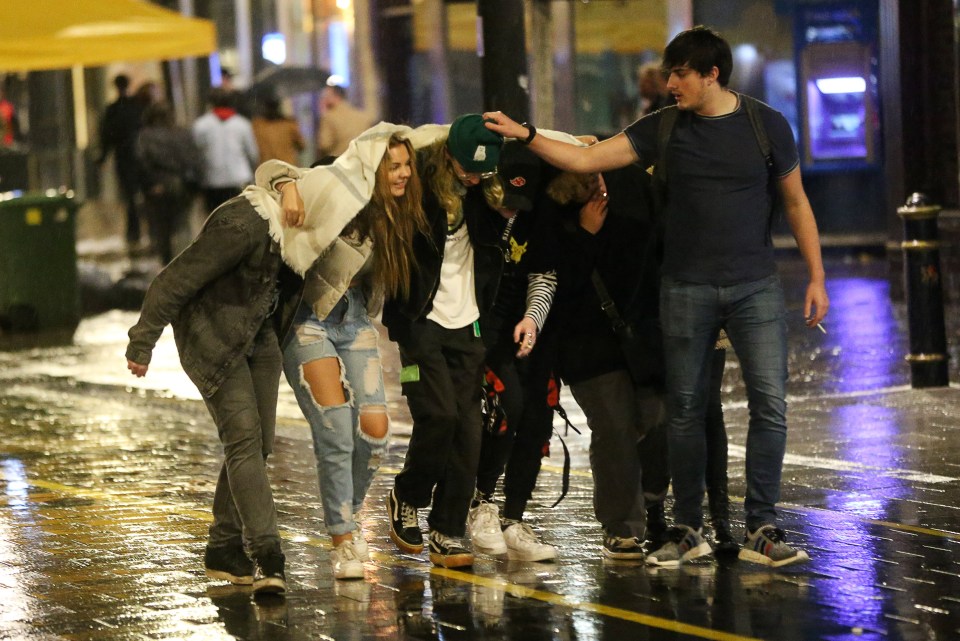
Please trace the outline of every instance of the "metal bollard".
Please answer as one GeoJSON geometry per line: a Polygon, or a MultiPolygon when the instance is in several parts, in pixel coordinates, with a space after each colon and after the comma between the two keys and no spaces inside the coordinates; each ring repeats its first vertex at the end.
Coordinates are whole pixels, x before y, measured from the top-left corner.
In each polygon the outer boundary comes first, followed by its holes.
{"type": "Polygon", "coordinates": [[[915,388],[945,386],[949,385],[941,272],[940,265],[938,230],[938,216],[942,207],[930,203],[923,193],[913,193],[897,212],[904,222],[904,239],[901,244],[904,256],[904,275],[909,325],[910,353],[906,358],[911,368],[911,385],[915,388]]]}

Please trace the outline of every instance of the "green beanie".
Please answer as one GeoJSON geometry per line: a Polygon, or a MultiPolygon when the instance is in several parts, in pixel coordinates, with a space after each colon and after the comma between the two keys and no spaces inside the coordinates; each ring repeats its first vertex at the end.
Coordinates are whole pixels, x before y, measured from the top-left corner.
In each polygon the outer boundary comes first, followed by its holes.
{"type": "Polygon", "coordinates": [[[446,145],[451,154],[460,164],[466,172],[479,173],[494,171],[498,162],[503,139],[500,134],[485,128],[483,117],[479,114],[466,114],[457,118],[451,125],[446,145]]]}

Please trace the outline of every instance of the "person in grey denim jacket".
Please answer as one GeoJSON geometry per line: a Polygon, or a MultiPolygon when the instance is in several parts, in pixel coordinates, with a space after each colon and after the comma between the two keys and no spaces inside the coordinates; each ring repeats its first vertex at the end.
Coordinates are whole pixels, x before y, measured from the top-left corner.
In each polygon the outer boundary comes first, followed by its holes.
{"type": "Polygon", "coordinates": [[[225,457],[220,472],[213,501],[213,519],[204,561],[207,576],[240,584],[253,584],[254,593],[285,592],[284,563],[277,525],[276,511],[266,469],[266,456],[272,451],[281,361],[277,331],[270,319],[277,300],[277,278],[281,260],[278,246],[268,233],[268,224],[245,197],[237,196],[213,211],[197,238],[158,275],[148,289],[138,322],[129,330],[130,341],[126,351],[129,370],[138,377],[146,374],[154,347],[167,323],[172,325],[183,369],[197,386],[217,426],[225,457]]]}

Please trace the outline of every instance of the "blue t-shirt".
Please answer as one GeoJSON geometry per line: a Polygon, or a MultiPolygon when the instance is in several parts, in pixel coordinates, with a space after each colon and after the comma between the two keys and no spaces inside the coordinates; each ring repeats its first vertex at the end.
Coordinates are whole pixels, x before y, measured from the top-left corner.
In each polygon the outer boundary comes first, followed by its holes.
{"type": "MultiPolygon", "coordinates": [[[[768,170],[748,115],[741,103],[735,111],[723,116],[707,117],[684,111],[679,112],[667,150],[668,161],[663,274],[679,281],[725,286],[757,280],[773,274],[776,270],[769,234],[771,207],[768,170]]],[[[772,148],[773,174],[780,178],[792,172],[800,161],[790,126],[782,114],[759,102],[759,112],[772,148]]],[[[645,168],[656,163],[658,129],[662,111],[645,116],[627,127],[624,131],[645,168]]]]}

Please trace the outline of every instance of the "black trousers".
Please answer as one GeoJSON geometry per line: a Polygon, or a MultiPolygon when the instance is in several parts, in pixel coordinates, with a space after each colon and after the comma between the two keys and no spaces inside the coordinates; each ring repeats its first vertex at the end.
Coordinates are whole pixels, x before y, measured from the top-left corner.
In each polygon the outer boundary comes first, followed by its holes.
{"type": "Polygon", "coordinates": [[[412,416],[413,428],[403,468],[394,480],[397,499],[421,509],[433,504],[428,519],[430,529],[455,538],[464,535],[467,514],[474,490],[481,436],[480,392],[485,349],[481,340],[475,333],[472,325],[458,329],[446,329],[428,319],[414,322],[408,335],[399,345],[402,367],[401,386],[412,416]]]}
{"type": "Polygon", "coordinates": [[[556,363],[557,341],[550,332],[540,336],[536,347],[526,359],[515,358],[517,345],[512,342],[512,336],[505,336],[489,349],[486,364],[505,385],[500,397],[506,417],[507,430],[501,434],[483,433],[476,488],[485,495],[493,495],[499,477],[504,476],[503,488],[504,494],[503,518],[520,521],[536,486],[542,459],[546,452],[553,431],[553,410],[547,403],[548,387],[556,363]]]}

